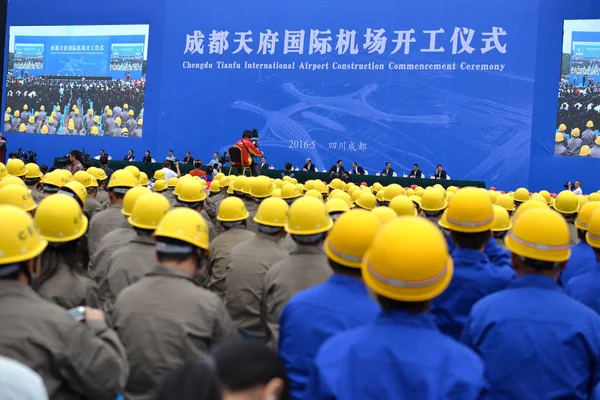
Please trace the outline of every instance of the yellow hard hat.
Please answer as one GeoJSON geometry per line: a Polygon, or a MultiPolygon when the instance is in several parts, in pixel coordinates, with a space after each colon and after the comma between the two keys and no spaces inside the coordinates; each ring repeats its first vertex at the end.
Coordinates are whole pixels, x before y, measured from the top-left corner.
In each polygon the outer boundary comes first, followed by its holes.
{"type": "Polygon", "coordinates": [[[546,204],[550,204],[552,198],[550,194],[547,190],[542,190],[538,193],[543,196],[546,201],[546,204]]]}
{"type": "Polygon", "coordinates": [[[220,180],[226,176],[223,172],[220,172],[214,175],[214,179],[219,180],[220,180]]]}
{"type": "Polygon", "coordinates": [[[338,189],[333,189],[329,194],[327,198],[329,199],[334,198],[338,198],[343,195],[347,195],[345,194],[347,193],[342,190],[338,189]]]}
{"type": "Polygon", "coordinates": [[[167,184],[168,187],[172,187],[174,188],[176,187],[179,180],[177,177],[172,177],[168,179],[167,184]]]}
{"type": "Polygon", "coordinates": [[[11,205],[17,207],[22,210],[26,211],[30,211],[34,210],[37,206],[31,194],[31,190],[26,187],[19,185],[8,185],[0,189],[0,205],[11,205]]]}
{"type": "Polygon", "coordinates": [[[219,183],[221,188],[225,188],[230,186],[232,179],[232,177],[230,176],[224,176],[220,178],[219,179],[219,183]]]}
{"type": "Polygon", "coordinates": [[[335,179],[332,179],[328,186],[333,189],[338,189],[343,190],[344,188],[344,182],[338,178],[333,178],[335,179]]]}
{"type": "Polygon", "coordinates": [[[128,171],[135,177],[138,182],[139,183],[141,179],[140,171],[137,167],[132,165],[129,165],[125,167],[124,170],[128,171]]]}
{"type": "Polygon", "coordinates": [[[26,128],[26,125],[23,123],[21,123],[19,127],[19,132],[25,132],[26,128]]]}
{"type": "Polygon", "coordinates": [[[416,195],[412,196],[409,197],[409,198],[414,204],[418,206],[418,208],[421,208],[422,202],[422,198],[416,195]]]}
{"type": "Polygon", "coordinates": [[[295,185],[296,187],[299,192],[299,193],[303,194],[305,190],[304,185],[299,183],[295,185]]]}
{"type": "Polygon", "coordinates": [[[56,106],[56,111],[60,111],[61,109],[61,107],[60,106],[56,106]]]}
{"type": "Polygon", "coordinates": [[[74,176],[75,180],[80,183],[85,187],[87,188],[91,186],[91,181],[92,175],[85,171],[79,171],[74,174],[74,176]]]}
{"type": "Polygon", "coordinates": [[[587,196],[588,200],[593,202],[600,201],[600,193],[594,192],[587,196]]]}
{"type": "Polygon", "coordinates": [[[417,211],[414,202],[409,198],[405,196],[397,196],[389,203],[389,208],[395,212],[397,216],[417,216],[417,211]]]}
{"type": "Polygon", "coordinates": [[[373,210],[377,205],[377,201],[375,196],[370,190],[360,194],[360,196],[355,202],[356,206],[366,210],[373,210]]]}
{"type": "Polygon", "coordinates": [[[93,115],[94,112],[93,109],[88,109],[88,115],[93,115]]]}
{"type": "Polygon", "coordinates": [[[108,116],[112,116],[113,115],[113,111],[111,109],[107,109],[109,110],[106,110],[108,116]]]}
{"type": "Polygon", "coordinates": [[[596,137],[596,138],[594,142],[597,146],[600,146],[600,136],[596,137]]]}
{"type": "Polygon", "coordinates": [[[590,146],[586,145],[583,145],[580,149],[579,156],[588,156],[592,153],[591,152],[590,146]]]}
{"type": "Polygon", "coordinates": [[[34,116],[30,116],[28,120],[29,123],[32,124],[36,121],[35,120],[34,116]]]}
{"type": "Polygon", "coordinates": [[[313,189],[318,191],[319,193],[324,194],[328,194],[329,192],[329,190],[327,186],[324,182],[320,181],[315,181],[313,185],[313,189]]]}
{"type": "Polygon", "coordinates": [[[134,115],[134,111],[133,110],[129,110],[128,114],[129,116],[133,116],[134,115]]]}
{"type": "MultiPolygon", "coordinates": [[[[372,210],[372,213],[378,217],[382,223],[383,224],[385,224],[397,218],[398,216],[395,211],[390,208],[391,207],[383,206],[379,206],[372,210]]],[[[401,196],[396,196],[399,197],[401,196]]]]}
{"type": "Polygon", "coordinates": [[[548,204],[545,198],[541,195],[542,194],[536,193],[532,195],[530,199],[532,201],[537,201],[547,205],[548,204]]]}
{"type": "Polygon", "coordinates": [[[130,216],[132,213],[135,204],[140,197],[151,192],[148,188],[141,186],[137,186],[129,190],[128,190],[124,197],[123,202],[123,208],[121,209],[121,213],[126,216],[130,216]]]}
{"type": "Polygon", "coordinates": [[[376,182],[371,186],[371,190],[376,193],[383,189],[383,185],[381,183],[377,182],[376,182]]]}
{"type": "Polygon", "coordinates": [[[91,134],[94,135],[98,135],[99,133],[98,127],[94,126],[91,129],[91,134]]]}
{"type": "Polygon", "coordinates": [[[360,268],[365,253],[381,227],[382,223],[378,217],[372,213],[362,210],[352,210],[340,216],[337,220],[326,240],[324,246],[324,250],[330,260],[340,265],[351,268],[360,268]]]}
{"type": "Polygon", "coordinates": [[[165,180],[159,179],[154,182],[153,189],[156,192],[161,192],[166,190],[167,188],[167,183],[165,180]]]}
{"type": "Polygon", "coordinates": [[[147,193],[140,196],[134,204],[132,212],[128,219],[130,225],[137,228],[149,230],[155,230],[162,219],[170,209],[170,204],[167,198],[157,193],[147,193]]]}
{"type": "Polygon", "coordinates": [[[28,110],[28,106],[26,103],[23,107],[23,110],[28,110]]]}
{"type": "Polygon", "coordinates": [[[67,183],[67,181],[63,174],[59,170],[55,170],[48,173],[43,177],[43,181],[44,191],[48,191],[48,186],[54,186],[57,190],[63,186],[67,183]]]}
{"type": "Polygon", "coordinates": [[[254,218],[253,219],[257,224],[275,227],[284,227],[289,217],[289,206],[283,199],[277,198],[268,198],[261,202],[254,218]]]}
{"type": "Polygon", "coordinates": [[[129,132],[127,128],[125,127],[124,126],[121,130],[121,133],[127,133],[129,132]]]}
{"type": "Polygon", "coordinates": [[[40,236],[32,218],[28,213],[11,205],[0,205],[0,215],[2,215],[3,229],[0,230],[0,265],[15,264],[32,259],[40,255],[47,246],[47,242],[40,236]]]}
{"type": "Polygon", "coordinates": [[[589,222],[592,216],[597,209],[600,208],[600,202],[593,201],[588,203],[581,207],[574,224],[577,228],[586,231],[588,230],[589,222]]]}
{"type": "Polygon", "coordinates": [[[54,116],[50,116],[48,119],[48,123],[53,124],[55,121],[54,116]]]}
{"type": "Polygon", "coordinates": [[[41,133],[43,134],[47,134],[49,130],[47,125],[43,125],[41,129],[41,133]]]}
{"type": "Polygon", "coordinates": [[[515,210],[515,206],[513,198],[509,195],[505,194],[500,194],[497,198],[495,204],[500,206],[504,208],[505,210],[509,211],[513,211],[515,210]]]}
{"type": "Polygon", "coordinates": [[[303,197],[293,202],[290,208],[290,215],[285,228],[287,232],[293,235],[313,235],[329,231],[333,225],[333,221],[328,213],[322,200],[320,200],[310,197],[303,197]]]}
{"type": "Polygon", "coordinates": [[[348,192],[351,187],[356,186],[355,183],[351,182],[349,182],[344,184],[344,191],[347,192],[348,192]]]}
{"type": "MultiPolygon", "coordinates": [[[[300,197],[301,195],[298,191],[295,185],[289,184],[285,184],[281,189],[281,198],[285,200],[288,199],[294,199],[300,197]]],[[[235,186],[235,181],[234,184],[235,186]]]]}
{"type": "Polygon", "coordinates": [[[11,113],[12,112],[12,108],[11,107],[7,107],[6,112],[7,113],[11,113]]]}
{"type": "Polygon", "coordinates": [[[566,131],[567,128],[565,124],[560,124],[559,126],[559,130],[562,132],[566,131]]]}
{"type": "Polygon", "coordinates": [[[25,165],[27,172],[25,176],[26,179],[34,179],[41,178],[43,175],[38,165],[34,163],[29,163],[25,165]]]}
{"type": "Polygon", "coordinates": [[[90,186],[91,187],[96,187],[97,189],[98,185],[99,187],[97,179],[94,176],[90,175],[90,181],[91,179],[90,186]]]}
{"type": "Polygon", "coordinates": [[[18,185],[23,187],[27,187],[24,181],[20,178],[12,176],[7,176],[7,177],[1,180],[0,183],[0,189],[10,185],[18,185]]]}
{"type": "Polygon", "coordinates": [[[74,125],[74,121],[75,120],[71,119],[68,121],[67,128],[70,130],[74,130],[75,126],[74,125]]]}
{"type": "Polygon", "coordinates": [[[416,193],[415,189],[409,188],[407,189],[406,190],[406,196],[410,197],[411,196],[416,195],[416,193]]]}
{"type": "Polygon", "coordinates": [[[88,219],[83,213],[82,209],[75,199],[61,193],[47,197],[41,201],[35,213],[34,220],[42,238],[50,242],[61,243],[72,241],[81,237],[86,233],[88,226],[88,219]]]}
{"type": "Polygon", "coordinates": [[[251,181],[250,195],[255,198],[260,199],[266,198],[271,196],[273,189],[269,178],[264,176],[259,176],[251,181]]]}
{"type": "Polygon", "coordinates": [[[277,198],[281,198],[281,189],[277,188],[273,190],[271,197],[277,198]]]}
{"type": "Polygon", "coordinates": [[[1,161],[0,164],[0,181],[8,176],[9,176],[8,171],[5,165],[1,161]]]}
{"type": "Polygon", "coordinates": [[[209,189],[211,193],[219,193],[221,189],[219,180],[214,179],[211,183],[210,185],[210,189],[209,189]]]}
{"type": "Polygon", "coordinates": [[[405,194],[405,191],[403,187],[398,184],[389,184],[391,185],[386,186],[384,190],[385,190],[383,197],[383,201],[385,201],[390,202],[394,197],[405,194]]]}
{"type": "Polygon", "coordinates": [[[552,207],[557,211],[563,214],[572,214],[576,213],[579,209],[579,204],[577,196],[572,191],[568,190],[563,190],[558,194],[552,207]]]}
{"type": "Polygon", "coordinates": [[[62,174],[66,181],[66,183],[70,182],[74,180],[74,178],[71,172],[65,169],[60,169],[57,171],[62,174]]]}
{"type": "Polygon", "coordinates": [[[600,248],[600,213],[597,208],[592,214],[588,221],[587,226],[586,240],[588,244],[594,248],[600,248]]]}
{"type": "MultiPolygon", "coordinates": [[[[583,195],[577,195],[579,208],[581,209],[581,207],[589,202],[589,198],[583,195]]],[[[553,204],[555,199],[552,199],[551,205],[553,204]]]]}
{"type": "Polygon", "coordinates": [[[525,188],[519,188],[515,191],[514,196],[514,201],[523,203],[527,201],[531,198],[530,197],[529,191],[525,188]]]}
{"type": "Polygon", "coordinates": [[[117,116],[114,121],[116,125],[121,125],[122,121],[120,117],[117,116]]]}
{"type": "Polygon", "coordinates": [[[287,176],[283,176],[282,178],[282,181],[286,182],[290,182],[291,181],[291,177],[286,175],[287,176]]]}
{"type": "Polygon", "coordinates": [[[446,190],[446,192],[450,192],[455,193],[459,190],[459,188],[455,186],[449,186],[446,190]]]}
{"type": "Polygon", "coordinates": [[[233,191],[236,192],[243,193],[244,188],[247,177],[243,175],[240,175],[235,178],[233,182],[233,191]]]}
{"type": "MultiPolygon", "coordinates": [[[[186,175],[179,178],[175,186],[173,193],[177,196],[178,196],[182,188],[186,182],[186,181],[190,181],[193,180],[192,177],[186,175]]],[[[202,189],[202,185],[200,182],[196,182],[200,185],[200,189],[202,189]]]]}
{"type": "Polygon", "coordinates": [[[378,191],[376,195],[376,199],[381,202],[383,202],[385,191],[385,189],[382,189],[378,191]]]}
{"type": "Polygon", "coordinates": [[[130,106],[126,103],[123,105],[123,109],[127,110],[129,107],[130,106]]]}
{"type": "Polygon", "coordinates": [[[494,215],[494,219],[493,226],[491,230],[494,232],[501,232],[510,230],[512,227],[512,223],[508,211],[504,208],[498,205],[493,206],[494,215]]]}
{"type": "Polygon", "coordinates": [[[67,182],[59,191],[60,194],[65,194],[69,196],[74,198],[79,201],[82,208],[87,200],[88,194],[86,187],[82,183],[75,181],[67,182]]]}
{"type": "Polygon", "coordinates": [[[358,200],[363,192],[357,186],[356,190],[351,190],[351,194],[350,195],[353,202],[353,205],[355,201],[358,200]]]}
{"type": "Polygon", "coordinates": [[[99,123],[100,122],[100,118],[99,116],[95,116],[93,119],[93,120],[95,123],[99,123]]]}
{"type": "Polygon", "coordinates": [[[571,131],[571,135],[576,138],[580,136],[580,129],[578,128],[576,128],[571,131]]]}
{"type": "Polygon", "coordinates": [[[594,126],[594,125],[593,121],[589,120],[591,121],[587,121],[586,126],[588,128],[593,128],[594,126]]]}
{"type": "Polygon", "coordinates": [[[154,170],[153,178],[156,180],[165,180],[165,175],[164,171],[160,170],[156,170],[155,172],[154,170]]]}
{"type": "Polygon", "coordinates": [[[26,175],[28,171],[23,161],[19,159],[9,159],[6,165],[7,170],[10,175],[18,177],[21,177],[26,175]]]}
{"type": "Polygon", "coordinates": [[[455,193],[452,200],[439,222],[439,225],[446,229],[453,231],[467,233],[476,233],[491,230],[494,224],[494,211],[491,201],[486,193],[472,188],[465,188],[455,193]]]}
{"type": "Polygon", "coordinates": [[[505,245],[511,252],[520,256],[536,260],[550,262],[562,262],[567,260],[570,256],[570,247],[569,242],[570,238],[569,231],[566,221],[562,216],[546,207],[542,209],[531,209],[524,212],[517,218],[513,220],[514,224],[511,230],[508,234],[505,240],[505,245]]]}
{"type": "Polygon", "coordinates": [[[320,200],[323,201],[323,197],[321,193],[318,190],[314,189],[310,189],[303,195],[306,197],[312,197],[320,200]]]}
{"type": "Polygon", "coordinates": [[[4,119],[5,122],[11,121],[9,120],[11,119],[9,114],[5,114],[4,119]]]}
{"type": "Polygon", "coordinates": [[[109,181],[107,187],[108,189],[117,188],[133,188],[137,186],[139,182],[137,178],[133,174],[127,170],[118,170],[112,173],[109,181]]]}
{"type": "Polygon", "coordinates": [[[180,180],[175,190],[177,198],[180,202],[193,204],[201,202],[205,200],[207,196],[206,192],[203,190],[201,182],[191,179],[186,180],[180,180]]]}
{"type": "MultiPolygon", "coordinates": [[[[184,207],[180,207],[169,211],[162,219],[154,233],[154,237],[158,239],[163,238],[173,239],[185,242],[195,247],[209,251],[209,230],[206,222],[201,214],[191,209],[184,207]]],[[[165,250],[168,246],[157,242],[157,251],[165,250]]]]}
{"type": "Polygon", "coordinates": [[[366,285],[374,292],[384,297],[400,301],[419,302],[430,300],[442,293],[448,287],[453,275],[453,263],[448,251],[446,240],[441,232],[436,226],[426,219],[417,217],[402,217],[384,225],[375,237],[362,262],[362,275],[366,285]]]}
{"type": "Polygon", "coordinates": [[[253,177],[248,177],[244,180],[243,185],[242,192],[249,195],[250,193],[253,182],[256,179],[253,177]]]}
{"type": "Polygon", "coordinates": [[[534,201],[528,201],[519,206],[519,207],[515,212],[513,215],[513,221],[520,217],[522,214],[531,209],[543,209],[548,208],[548,206],[540,202],[534,201]]]}
{"type": "Polygon", "coordinates": [[[233,222],[246,220],[250,216],[243,202],[240,198],[236,197],[228,197],[222,201],[219,207],[218,214],[216,218],[222,222],[233,222]]]}
{"type": "MultiPolygon", "coordinates": [[[[445,209],[448,205],[443,193],[436,189],[426,189],[422,196],[421,208],[425,211],[432,212],[441,211],[445,209]]],[[[459,191],[457,194],[461,192],[459,191]]]]}
{"type": "Polygon", "coordinates": [[[86,172],[97,179],[99,179],[101,175],[101,172],[100,174],[101,169],[93,166],[88,168],[87,168],[86,172]]]}
{"type": "Polygon", "coordinates": [[[298,180],[295,178],[291,178],[290,183],[295,184],[293,185],[297,185],[298,184],[298,180]]]}
{"type": "Polygon", "coordinates": [[[144,172],[140,171],[140,184],[144,186],[146,186],[149,184],[149,180],[148,175],[144,172]]]}
{"type": "Polygon", "coordinates": [[[349,208],[355,207],[352,199],[350,195],[347,193],[343,191],[339,191],[333,190],[330,194],[328,198],[329,200],[337,198],[344,200],[348,205],[349,208]]]}
{"type": "MultiPolygon", "coordinates": [[[[493,190],[488,190],[487,193],[490,198],[490,199],[492,202],[492,204],[496,204],[495,203],[497,199],[500,194],[500,192],[493,190]]],[[[447,193],[451,193],[453,192],[449,192],[447,193]]]]}
{"type": "Polygon", "coordinates": [[[344,199],[340,198],[329,198],[325,204],[326,209],[329,214],[336,213],[342,213],[350,210],[350,208],[348,204],[344,199]]]}
{"type": "MultiPolygon", "coordinates": [[[[304,188],[307,192],[307,190],[313,189],[315,180],[306,180],[304,184],[304,188]]],[[[276,182],[278,183],[282,180],[277,179],[276,178],[276,182]]]]}

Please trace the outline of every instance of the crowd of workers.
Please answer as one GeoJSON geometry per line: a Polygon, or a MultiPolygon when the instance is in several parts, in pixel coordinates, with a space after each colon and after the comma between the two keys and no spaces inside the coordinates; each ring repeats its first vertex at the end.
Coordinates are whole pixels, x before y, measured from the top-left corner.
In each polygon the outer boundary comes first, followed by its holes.
{"type": "Polygon", "coordinates": [[[200,399],[596,399],[600,373],[600,192],[584,195],[570,191],[530,193],[525,187],[507,193],[491,188],[428,187],[345,183],[339,179],[299,182],[290,176],[279,178],[215,175],[209,185],[198,176],[166,177],[163,169],[149,177],[133,165],[113,172],[109,166],[52,170],[43,175],[38,166],[13,159],[0,166],[0,321],[0,386],[15,399],[200,399]]]}

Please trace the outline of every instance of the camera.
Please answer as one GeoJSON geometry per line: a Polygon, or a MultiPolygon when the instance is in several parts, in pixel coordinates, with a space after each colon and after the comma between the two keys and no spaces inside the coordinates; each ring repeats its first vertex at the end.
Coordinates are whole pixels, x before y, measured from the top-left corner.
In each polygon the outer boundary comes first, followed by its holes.
{"type": "Polygon", "coordinates": [[[258,147],[259,147],[259,133],[257,129],[255,128],[251,131],[250,132],[251,134],[250,139],[255,146],[258,147]]]}
{"type": "Polygon", "coordinates": [[[219,163],[222,165],[224,165],[230,161],[229,157],[227,152],[223,152],[223,153],[219,158],[219,163]]]}
{"type": "MultiPolygon", "coordinates": [[[[32,150],[26,151],[22,151],[22,148],[19,148],[16,153],[11,153],[13,155],[17,158],[21,159],[23,162],[28,163],[37,163],[37,154],[36,152],[32,150]]],[[[10,158],[10,153],[9,155],[10,158]]]]}

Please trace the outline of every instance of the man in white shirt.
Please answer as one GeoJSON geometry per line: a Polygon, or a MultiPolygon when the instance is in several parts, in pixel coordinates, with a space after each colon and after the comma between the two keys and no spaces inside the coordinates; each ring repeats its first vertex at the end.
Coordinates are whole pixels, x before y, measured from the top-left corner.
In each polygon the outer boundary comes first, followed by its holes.
{"type": "MultiPolygon", "coordinates": [[[[583,192],[581,188],[581,183],[580,181],[576,181],[574,185],[573,193],[579,195],[583,195],[583,192]]],[[[571,187],[571,185],[569,181],[569,190],[571,187]]]]}
{"type": "Polygon", "coordinates": [[[94,159],[99,160],[102,156],[107,155],[108,159],[108,160],[112,160],[112,158],[109,154],[108,156],[103,149],[101,149],[99,155],[95,156],[94,159]]]}
{"type": "Polygon", "coordinates": [[[177,168],[177,173],[175,172],[170,168],[171,162],[167,160],[165,160],[163,164],[162,172],[163,171],[164,172],[166,181],[173,177],[180,177],[179,166],[180,165],[176,162],[175,161],[176,170],[177,168]]]}

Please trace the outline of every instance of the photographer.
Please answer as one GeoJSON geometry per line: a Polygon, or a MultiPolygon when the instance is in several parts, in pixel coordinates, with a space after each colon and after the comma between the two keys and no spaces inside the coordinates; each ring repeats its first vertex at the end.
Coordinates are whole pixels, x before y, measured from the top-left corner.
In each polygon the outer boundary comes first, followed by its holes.
{"type": "Polygon", "coordinates": [[[70,163],[68,164],[66,168],[71,174],[75,174],[76,172],[84,170],[84,168],[81,162],[81,154],[79,150],[72,150],[69,154],[69,159],[70,163]]]}
{"type": "Polygon", "coordinates": [[[567,183],[567,189],[573,191],[573,193],[579,195],[583,195],[583,192],[581,188],[581,182],[579,181],[575,181],[574,185],[570,182],[567,183]]]}
{"type": "Polygon", "coordinates": [[[258,149],[250,138],[258,139],[258,133],[255,129],[254,131],[245,130],[242,135],[242,138],[237,142],[235,146],[241,150],[242,156],[242,163],[243,167],[250,167],[252,177],[260,175],[260,166],[254,161],[252,157],[263,156],[263,152],[258,149]]]}

